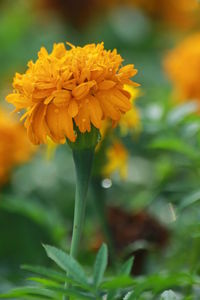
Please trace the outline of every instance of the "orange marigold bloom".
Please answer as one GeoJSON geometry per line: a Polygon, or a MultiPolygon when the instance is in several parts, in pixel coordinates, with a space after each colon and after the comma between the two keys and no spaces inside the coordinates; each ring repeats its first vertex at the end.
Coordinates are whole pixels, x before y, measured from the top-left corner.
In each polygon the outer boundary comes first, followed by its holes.
{"type": "Polygon", "coordinates": [[[0,185],[6,182],[8,178],[9,173],[14,166],[21,164],[28,161],[33,151],[33,147],[29,142],[27,138],[26,132],[23,127],[14,120],[9,113],[0,108],[0,166],[0,185]]]}
{"type": "Polygon", "coordinates": [[[77,127],[81,133],[90,132],[92,126],[101,129],[101,120],[110,119],[115,123],[119,121],[122,114],[130,110],[132,106],[130,101],[131,95],[124,88],[124,84],[139,86],[129,79],[138,73],[132,64],[122,67],[122,59],[116,50],[110,51],[104,50],[104,44],[90,44],[83,47],[76,47],[72,45],[70,49],[66,49],[63,43],[59,44],[54,44],[53,50],[49,55],[46,49],[42,47],[38,54],[38,59],[34,64],[31,60],[28,64],[28,69],[24,75],[17,73],[13,81],[14,92],[7,96],[7,101],[15,105],[16,110],[26,109],[26,111],[22,119],[26,119],[25,124],[30,140],[35,144],[47,143],[47,137],[49,137],[56,143],[64,143],[66,137],[73,143],[76,139],[75,127],[77,127]]]}
{"type": "Polygon", "coordinates": [[[187,100],[196,100],[200,101],[200,32],[187,38],[182,42],[174,49],[168,53],[164,62],[165,69],[169,77],[174,85],[177,97],[182,101],[187,100]]]}

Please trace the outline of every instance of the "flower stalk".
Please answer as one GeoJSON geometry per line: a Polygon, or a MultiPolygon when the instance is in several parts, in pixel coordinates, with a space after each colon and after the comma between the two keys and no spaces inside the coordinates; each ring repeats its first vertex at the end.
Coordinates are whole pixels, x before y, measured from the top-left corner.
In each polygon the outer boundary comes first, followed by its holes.
{"type": "MultiPolygon", "coordinates": [[[[70,256],[76,258],[78,254],[81,236],[84,222],[86,202],[86,198],[91,175],[93,159],[95,151],[95,148],[99,140],[100,136],[99,132],[96,128],[92,127],[90,132],[83,134],[77,129],[76,134],[77,132],[77,138],[75,143],[67,142],[72,149],[74,163],[75,167],[76,175],[76,187],[75,198],[74,217],[72,238],[70,252],[70,256]]],[[[68,297],[64,296],[63,300],[68,300],[68,297]]],[[[65,287],[68,287],[68,284],[66,282],[65,287]]]]}
{"type": "Polygon", "coordinates": [[[90,149],[74,150],[73,151],[73,156],[76,172],[76,185],[75,204],[74,215],[73,232],[70,253],[70,255],[76,258],[77,256],[84,220],[86,201],[86,197],[90,178],[94,153],[94,149],[92,148],[88,148],[90,149]]]}
{"type": "MultiPolygon", "coordinates": [[[[80,242],[84,221],[85,216],[86,198],[91,174],[93,158],[94,154],[94,147],[86,149],[73,149],[73,158],[75,166],[76,174],[76,184],[75,201],[74,216],[73,229],[71,245],[70,252],[70,256],[76,258],[78,253],[80,242]]],[[[68,300],[69,298],[65,295],[62,300],[68,300]]],[[[65,283],[65,287],[69,287],[67,283],[65,283]]]]}

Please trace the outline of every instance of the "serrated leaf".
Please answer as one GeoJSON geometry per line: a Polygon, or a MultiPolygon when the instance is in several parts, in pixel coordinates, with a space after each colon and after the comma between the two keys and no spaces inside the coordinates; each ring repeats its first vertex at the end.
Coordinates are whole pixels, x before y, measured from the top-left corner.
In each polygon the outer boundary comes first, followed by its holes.
{"type": "Polygon", "coordinates": [[[101,283],[107,266],[108,260],[108,250],[106,245],[104,244],[103,244],[97,254],[94,266],[93,283],[95,287],[98,287],[101,283]]]}
{"type": "Polygon", "coordinates": [[[164,291],[161,295],[161,296],[160,300],[177,300],[178,299],[176,295],[172,290],[167,290],[169,291],[164,291]]]}
{"type": "Polygon", "coordinates": [[[55,247],[47,245],[43,245],[46,251],[48,257],[52,259],[60,268],[64,270],[78,282],[84,285],[87,285],[88,287],[88,283],[86,275],[83,269],[79,263],[72,257],[63,251],[55,247]]]}
{"type": "Polygon", "coordinates": [[[131,272],[133,265],[134,261],[134,257],[132,257],[128,259],[122,266],[119,272],[119,275],[123,275],[127,276],[125,275],[129,276],[131,272]]]}

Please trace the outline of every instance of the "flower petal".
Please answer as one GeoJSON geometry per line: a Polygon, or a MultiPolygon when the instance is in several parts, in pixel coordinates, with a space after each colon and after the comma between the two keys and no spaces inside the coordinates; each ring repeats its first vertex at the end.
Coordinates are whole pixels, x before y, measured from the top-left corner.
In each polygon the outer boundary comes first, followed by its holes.
{"type": "Polygon", "coordinates": [[[72,118],[76,116],[78,112],[78,106],[76,101],[75,100],[71,100],[73,101],[70,101],[68,108],[68,112],[69,114],[72,118]]]}
{"type": "Polygon", "coordinates": [[[47,125],[50,131],[50,136],[54,142],[59,143],[63,143],[65,140],[65,135],[70,141],[74,142],[76,138],[73,128],[73,123],[72,119],[69,115],[68,112],[67,107],[58,108],[53,103],[49,104],[47,109],[46,118],[47,125]]]}
{"type": "Polygon", "coordinates": [[[36,105],[35,108],[30,116],[28,116],[25,122],[25,127],[27,128],[27,132],[28,136],[32,142],[33,144],[37,145],[42,143],[46,143],[47,133],[48,135],[48,129],[46,123],[45,118],[47,107],[47,106],[41,103],[41,104],[36,105]]]}

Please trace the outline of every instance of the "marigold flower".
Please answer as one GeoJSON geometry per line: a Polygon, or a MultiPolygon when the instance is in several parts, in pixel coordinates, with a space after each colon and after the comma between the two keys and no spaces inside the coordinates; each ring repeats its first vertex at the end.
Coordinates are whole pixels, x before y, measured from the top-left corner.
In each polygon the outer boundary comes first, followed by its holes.
{"type": "Polygon", "coordinates": [[[118,140],[116,140],[113,144],[113,145],[108,148],[106,153],[107,161],[106,165],[104,167],[102,172],[104,176],[109,177],[111,176],[111,174],[117,171],[118,171],[121,178],[124,179],[127,177],[128,169],[128,163],[127,165],[128,159],[128,153],[126,149],[122,143],[118,140]]]}
{"type": "Polygon", "coordinates": [[[7,181],[9,173],[14,166],[21,164],[29,160],[31,155],[33,152],[33,147],[29,142],[27,138],[26,132],[22,126],[16,122],[15,118],[12,118],[10,114],[1,108],[0,109],[0,138],[1,136],[0,143],[0,186],[7,181]]]}
{"type": "Polygon", "coordinates": [[[190,100],[196,100],[200,101],[200,41],[200,32],[187,38],[182,42],[174,49],[168,53],[164,62],[165,69],[169,77],[174,85],[177,96],[181,101],[190,100]]]}
{"type": "Polygon", "coordinates": [[[27,110],[21,119],[25,119],[25,124],[30,140],[35,144],[47,143],[47,137],[49,137],[56,143],[64,143],[66,138],[73,142],[76,140],[75,126],[81,133],[90,132],[92,125],[100,130],[103,119],[110,119],[115,123],[119,122],[121,115],[130,110],[132,106],[130,101],[131,95],[124,88],[124,84],[139,86],[129,79],[137,74],[137,70],[130,64],[122,67],[122,59],[116,50],[110,51],[104,50],[104,44],[90,44],[83,47],[76,47],[72,45],[68,51],[62,43],[58,44],[54,44],[53,50],[50,55],[43,46],[38,54],[38,59],[34,64],[31,60],[28,64],[28,69],[24,75],[16,73],[13,84],[14,92],[7,96],[7,101],[15,105],[17,111],[24,109],[27,110]]]}

